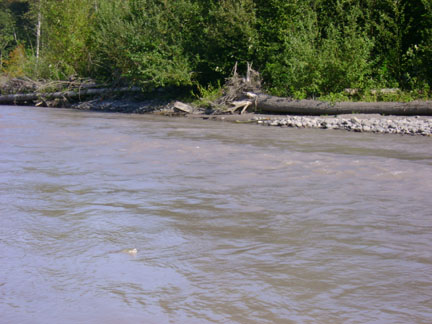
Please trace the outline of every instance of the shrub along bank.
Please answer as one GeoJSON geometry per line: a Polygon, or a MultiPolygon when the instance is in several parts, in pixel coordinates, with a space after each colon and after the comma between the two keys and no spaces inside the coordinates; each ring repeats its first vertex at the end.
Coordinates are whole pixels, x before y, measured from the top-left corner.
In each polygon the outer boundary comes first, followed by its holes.
{"type": "Polygon", "coordinates": [[[70,78],[92,78],[106,83],[136,85],[148,92],[161,87],[178,87],[201,95],[223,83],[230,74],[235,63],[239,61],[239,69],[246,68],[246,62],[252,62],[255,69],[261,72],[264,87],[270,94],[300,98],[321,98],[332,101],[349,100],[407,100],[430,97],[432,81],[432,2],[428,0],[242,0],[80,0],[70,1],[48,0],[3,0],[0,4],[0,63],[2,74],[10,77],[25,76],[35,79],[66,80],[70,78]],[[395,95],[381,95],[372,89],[399,88],[395,95]],[[356,89],[349,94],[343,89],[356,89]]]}

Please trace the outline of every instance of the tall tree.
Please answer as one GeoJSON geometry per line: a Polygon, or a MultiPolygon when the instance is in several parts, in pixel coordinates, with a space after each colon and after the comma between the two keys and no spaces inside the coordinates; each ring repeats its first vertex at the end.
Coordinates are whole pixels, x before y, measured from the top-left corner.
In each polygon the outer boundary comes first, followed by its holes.
{"type": "Polygon", "coordinates": [[[40,54],[41,33],[42,17],[42,0],[38,0],[37,5],[37,13],[36,32],[36,58],[37,62],[38,62],[40,54]]]}

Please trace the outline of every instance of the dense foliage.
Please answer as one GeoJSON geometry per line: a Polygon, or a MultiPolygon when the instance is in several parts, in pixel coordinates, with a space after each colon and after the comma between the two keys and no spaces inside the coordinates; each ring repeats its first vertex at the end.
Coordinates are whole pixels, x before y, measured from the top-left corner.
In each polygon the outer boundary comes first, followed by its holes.
{"type": "Polygon", "coordinates": [[[432,83],[432,0],[194,0],[0,0],[0,67],[4,73],[13,76],[26,75],[33,78],[65,79],[74,76],[137,84],[146,89],[168,86],[187,86],[204,87],[217,84],[229,75],[236,61],[243,67],[249,61],[262,74],[265,87],[274,94],[301,97],[312,97],[339,93],[348,88],[359,89],[360,94],[374,88],[399,88],[429,96],[432,83]],[[40,25],[40,38],[37,30],[40,25]]]}

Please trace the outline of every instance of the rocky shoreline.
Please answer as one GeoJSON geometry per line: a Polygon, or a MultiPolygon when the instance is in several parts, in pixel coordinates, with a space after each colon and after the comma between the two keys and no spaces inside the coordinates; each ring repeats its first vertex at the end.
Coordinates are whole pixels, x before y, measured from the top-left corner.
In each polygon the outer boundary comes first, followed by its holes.
{"type": "MultiPolygon", "coordinates": [[[[257,72],[250,70],[249,75],[257,74],[255,78],[242,78],[235,72],[225,85],[223,95],[205,109],[175,101],[170,101],[166,95],[167,89],[157,89],[154,93],[145,95],[141,93],[139,88],[119,87],[99,87],[94,81],[88,80],[42,83],[27,79],[12,79],[0,86],[5,94],[0,96],[0,104],[15,104],[70,108],[82,110],[139,114],[155,114],[169,116],[177,116],[255,124],[269,126],[300,128],[312,128],[388,134],[432,136],[432,101],[405,103],[383,103],[349,102],[332,104],[315,100],[296,100],[265,95],[259,93],[260,84],[257,72]],[[48,93],[41,91],[48,87],[56,92],[48,93]]],[[[176,97],[171,93],[170,98],[176,97]]]]}
{"type": "Polygon", "coordinates": [[[342,130],[356,132],[426,136],[432,136],[432,116],[400,116],[390,115],[386,116],[378,114],[353,114],[322,116],[292,115],[264,114],[249,112],[244,114],[216,112],[207,111],[195,108],[189,113],[176,110],[173,104],[163,100],[147,100],[140,98],[102,99],[96,99],[84,101],[69,105],[63,108],[92,111],[140,114],[154,114],[174,117],[178,116],[195,119],[211,120],[215,120],[238,123],[243,123],[290,128],[312,128],[332,130],[342,130]]]}
{"type": "Polygon", "coordinates": [[[342,115],[329,117],[327,116],[322,117],[308,116],[285,116],[268,118],[261,116],[252,117],[252,120],[258,124],[269,126],[305,128],[336,129],[357,132],[366,132],[390,134],[415,135],[432,136],[432,117],[426,116],[414,116],[410,117],[402,116],[363,115],[357,114],[355,115],[342,115]]]}
{"type": "Polygon", "coordinates": [[[378,114],[352,114],[329,116],[278,115],[274,114],[262,114],[250,112],[243,114],[230,114],[210,112],[199,109],[194,109],[189,113],[180,112],[176,110],[172,103],[152,100],[92,100],[75,104],[71,108],[76,109],[96,111],[129,113],[142,114],[149,113],[167,116],[180,116],[188,118],[211,120],[217,120],[238,123],[246,123],[267,126],[271,126],[291,128],[314,128],[332,130],[341,130],[357,132],[367,132],[371,133],[432,136],[432,116],[385,116],[378,114]]]}

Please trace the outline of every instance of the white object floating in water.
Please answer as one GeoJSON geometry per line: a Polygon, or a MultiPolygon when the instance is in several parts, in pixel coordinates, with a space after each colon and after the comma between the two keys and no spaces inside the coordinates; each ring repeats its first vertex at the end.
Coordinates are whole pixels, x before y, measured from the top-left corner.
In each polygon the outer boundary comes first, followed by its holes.
{"type": "Polygon", "coordinates": [[[137,254],[138,250],[135,248],[131,249],[126,249],[121,252],[123,252],[128,254],[131,255],[135,256],[137,254]]]}
{"type": "Polygon", "coordinates": [[[138,251],[137,250],[136,248],[132,248],[134,249],[131,249],[127,252],[131,255],[136,255],[138,251]]]}

